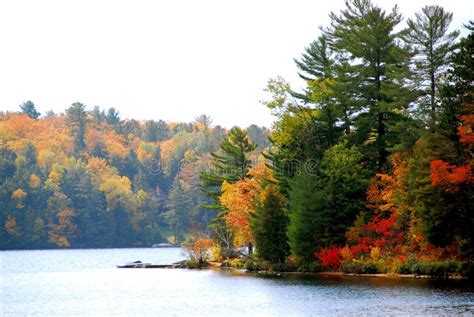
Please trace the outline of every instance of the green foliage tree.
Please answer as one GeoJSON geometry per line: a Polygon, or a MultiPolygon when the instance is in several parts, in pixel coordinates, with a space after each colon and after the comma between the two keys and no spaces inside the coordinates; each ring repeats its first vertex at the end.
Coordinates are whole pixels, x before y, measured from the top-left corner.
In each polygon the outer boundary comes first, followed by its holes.
{"type": "Polygon", "coordinates": [[[321,78],[329,78],[333,77],[334,67],[334,62],[331,49],[328,42],[327,36],[323,35],[318,37],[318,39],[312,42],[305,50],[300,59],[296,59],[294,60],[299,71],[299,75],[303,80],[309,81],[321,78]]]}
{"type": "Polygon", "coordinates": [[[352,93],[351,99],[355,104],[357,115],[355,122],[356,132],[354,136],[354,140],[380,169],[386,168],[390,145],[396,142],[390,128],[401,112],[409,103],[411,99],[411,93],[405,85],[406,81],[410,76],[408,65],[409,51],[399,44],[400,34],[394,31],[402,18],[395,6],[389,14],[367,0],[346,1],[346,7],[339,15],[335,13],[330,13],[331,27],[325,32],[333,48],[341,61],[338,72],[350,73],[350,79],[343,82],[346,90],[352,93]]]}
{"type": "Polygon", "coordinates": [[[280,263],[284,262],[289,253],[288,239],[286,234],[289,220],[286,210],[286,204],[284,196],[280,193],[278,189],[275,185],[269,184],[263,191],[259,200],[256,205],[255,211],[250,220],[250,227],[258,253],[259,258],[275,263],[280,263]]]}
{"type": "Polygon", "coordinates": [[[38,112],[33,102],[28,100],[20,105],[20,108],[24,114],[28,115],[29,117],[33,119],[37,119],[40,117],[41,113],[38,112]]]}
{"type": "Polygon", "coordinates": [[[101,110],[99,106],[94,106],[93,110],[90,113],[91,116],[94,124],[99,125],[106,120],[106,115],[104,110],[101,110]]]}
{"type": "Polygon", "coordinates": [[[86,147],[85,142],[86,124],[87,126],[85,107],[82,103],[76,102],[71,105],[66,111],[67,117],[67,124],[69,128],[70,133],[73,137],[74,141],[74,149],[77,154],[81,153],[86,147]]]}
{"type": "Polygon", "coordinates": [[[163,215],[164,219],[170,226],[173,229],[176,243],[180,243],[182,241],[183,233],[189,229],[191,223],[189,213],[193,208],[192,201],[187,193],[183,189],[179,181],[180,180],[175,180],[171,189],[167,205],[168,210],[163,215]]]}
{"type": "Polygon", "coordinates": [[[151,142],[155,142],[167,139],[168,137],[168,127],[166,123],[162,120],[157,121],[151,120],[145,122],[144,129],[144,134],[145,140],[151,142]]]}
{"type": "Polygon", "coordinates": [[[459,30],[448,33],[448,29],[453,17],[452,13],[446,12],[442,7],[434,5],[422,7],[421,12],[416,13],[415,19],[408,19],[408,32],[404,39],[415,48],[417,54],[413,58],[413,62],[415,66],[417,86],[421,88],[421,97],[419,101],[421,107],[429,108],[432,129],[436,121],[436,114],[440,101],[439,92],[440,82],[447,69],[449,54],[456,38],[459,34],[459,30]]]}
{"type": "Polygon", "coordinates": [[[317,188],[317,179],[313,176],[302,173],[293,178],[290,184],[289,203],[289,215],[288,236],[291,253],[301,258],[304,262],[308,263],[314,261],[314,255],[319,245],[319,240],[323,238],[322,234],[328,221],[327,216],[317,210],[328,208],[326,202],[322,196],[315,193],[317,188]]]}
{"type": "Polygon", "coordinates": [[[369,173],[361,164],[362,157],[359,151],[353,147],[349,148],[344,144],[339,144],[326,151],[323,159],[317,168],[309,169],[309,165],[291,182],[290,201],[290,222],[288,230],[289,241],[293,255],[301,256],[304,261],[308,262],[312,260],[317,249],[331,245],[340,245],[344,243],[346,230],[350,227],[365,204],[365,193],[368,183],[369,173]]]}
{"type": "Polygon", "coordinates": [[[106,122],[111,125],[116,125],[120,123],[121,119],[120,120],[120,116],[119,112],[114,108],[113,107],[109,108],[105,117],[106,122]]]}
{"type": "Polygon", "coordinates": [[[0,146],[0,183],[4,183],[7,179],[12,177],[15,174],[16,170],[16,166],[15,161],[17,157],[17,156],[14,151],[11,150],[4,146],[0,146]]]}

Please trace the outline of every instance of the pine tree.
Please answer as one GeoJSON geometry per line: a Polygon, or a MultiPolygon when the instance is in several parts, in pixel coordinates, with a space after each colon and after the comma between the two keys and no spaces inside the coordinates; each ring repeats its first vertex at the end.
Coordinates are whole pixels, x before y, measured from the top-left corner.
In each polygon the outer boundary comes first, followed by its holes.
{"type": "Polygon", "coordinates": [[[40,116],[42,114],[37,111],[33,102],[28,100],[20,105],[22,112],[23,113],[27,115],[31,118],[34,119],[38,119],[40,116]]]}
{"type": "Polygon", "coordinates": [[[247,156],[250,152],[254,150],[257,146],[250,141],[246,131],[234,126],[226,138],[220,143],[220,152],[211,152],[213,158],[211,171],[201,173],[200,177],[202,181],[200,185],[203,190],[209,197],[213,199],[213,204],[204,207],[211,209],[221,209],[219,199],[221,192],[220,187],[225,180],[230,183],[234,183],[242,179],[246,176],[251,163],[247,156]]]}
{"type": "Polygon", "coordinates": [[[111,125],[116,125],[120,123],[120,115],[118,111],[114,108],[113,107],[108,109],[107,113],[105,118],[107,123],[111,125]]]}
{"type": "Polygon", "coordinates": [[[0,184],[2,184],[9,178],[13,177],[16,171],[16,166],[15,161],[17,157],[17,156],[14,151],[10,150],[8,147],[1,145],[0,148],[0,184]]]}
{"type": "Polygon", "coordinates": [[[354,111],[358,114],[355,119],[356,133],[353,140],[362,147],[380,169],[386,168],[388,149],[393,141],[390,129],[391,124],[399,117],[399,112],[408,105],[412,95],[404,85],[406,81],[410,76],[408,65],[409,51],[398,43],[401,34],[393,32],[402,19],[396,6],[388,14],[380,8],[375,6],[368,0],[354,0],[346,2],[346,9],[339,14],[330,13],[331,27],[325,31],[333,49],[337,51],[339,60],[338,71],[350,75],[345,82],[345,90],[354,94],[350,97],[359,108],[354,111]]]}
{"type": "Polygon", "coordinates": [[[183,233],[190,227],[191,221],[190,216],[190,212],[193,208],[192,200],[189,196],[183,189],[178,178],[175,178],[168,198],[167,205],[168,210],[162,215],[171,228],[173,229],[176,242],[179,243],[181,240],[183,233]]]}
{"type": "Polygon", "coordinates": [[[164,140],[168,138],[168,127],[166,123],[162,120],[157,121],[151,120],[145,122],[145,124],[143,128],[144,132],[144,136],[145,140],[151,142],[155,142],[164,140]]]}
{"type": "Polygon", "coordinates": [[[449,54],[460,31],[448,33],[448,29],[453,17],[452,13],[446,12],[442,7],[434,5],[422,7],[421,12],[416,13],[415,19],[408,19],[408,32],[404,39],[410,44],[414,46],[416,53],[413,57],[413,61],[416,71],[416,82],[421,94],[419,101],[423,112],[426,108],[430,108],[431,126],[433,128],[436,121],[436,113],[440,103],[439,90],[441,79],[447,70],[449,54]]]}
{"type": "Polygon", "coordinates": [[[85,107],[82,103],[76,102],[71,105],[66,111],[67,116],[67,122],[69,129],[70,133],[73,137],[74,141],[74,149],[77,154],[81,153],[86,147],[85,142],[86,125],[87,123],[86,116],[85,107]]]}
{"type": "Polygon", "coordinates": [[[305,50],[300,59],[294,59],[295,62],[299,70],[299,75],[303,80],[309,81],[321,78],[329,78],[333,77],[333,70],[334,62],[331,50],[326,36],[322,35],[316,40],[311,43],[305,50]]]}
{"type": "Polygon", "coordinates": [[[250,227],[258,255],[261,259],[276,263],[284,262],[285,258],[289,255],[289,248],[287,234],[288,221],[289,221],[285,206],[285,199],[283,195],[279,193],[278,189],[275,185],[269,184],[265,188],[260,195],[259,202],[257,202],[255,211],[250,220],[250,227]]]}
{"type": "Polygon", "coordinates": [[[289,215],[290,220],[288,228],[288,236],[290,248],[292,254],[301,257],[303,262],[309,263],[314,260],[314,255],[319,245],[319,241],[322,237],[321,234],[324,230],[325,225],[328,221],[325,215],[317,211],[328,207],[323,197],[317,191],[317,179],[313,176],[309,175],[305,173],[301,173],[294,178],[290,183],[291,189],[289,197],[290,204],[289,205],[290,210],[289,215]]]}

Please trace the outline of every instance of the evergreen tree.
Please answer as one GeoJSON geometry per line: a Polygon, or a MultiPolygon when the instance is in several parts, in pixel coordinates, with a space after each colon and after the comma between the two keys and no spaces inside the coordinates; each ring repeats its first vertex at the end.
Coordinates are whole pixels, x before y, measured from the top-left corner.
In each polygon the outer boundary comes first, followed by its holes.
{"type": "Polygon", "coordinates": [[[331,28],[325,31],[334,50],[338,52],[340,63],[338,72],[348,73],[351,79],[346,82],[346,90],[353,93],[351,98],[360,108],[355,110],[358,114],[355,120],[356,129],[355,142],[361,146],[379,170],[386,167],[389,147],[394,141],[390,129],[392,123],[399,117],[398,113],[408,105],[411,95],[405,85],[406,80],[410,77],[408,66],[409,51],[399,44],[400,34],[393,31],[402,19],[395,6],[389,14],[380,8],[375,6],[368,0],[354,0],[346,2],[346,9],[339,15],[331,12],[331,28]]]}
{"type": "Polygon", "coordinates": [[[0,146],[0,183],[2,184],[9,178],[13,177],[16,171],[16,166],[15,161],[17,157],[17,156],[14,151],[10,150],[8,147],[4,146],[0,146]]]}
{"type": "Polygon", "coordinates": [[[275,262],[282,263],[289,254],[289,248],[287,235],[288,219],[285,206],[285,197],[280,193],[275,185],[268,184],[262,192],[256,206],[255,212],[250,219],[250,227],[258,253],[259,258],[275,263],[275,262]]]}
{"type": "Polygon", "coordinates": [[[325,199],[316,192],[317,188],[317,179],[313,176],[304,173],[300,173],[290,182],[289,205],[290,210],[289,215],[288,236],[290,248],[292,254],[301,257],[303,262],[309,263],[314,260],[314,255],[319,245],[319,241],[323,238],[322,234],[328,222],[327,216],[317,210],[328,208],[327,203],[325,199]]]}
{"type": "Polygon", "coordinates": [[[167,206],[168,210],[163,215],[164,219],[170,226],[173,229],[176,242],[179,243],[182,241],[181,239],[184,233],[188,230],[191,223],[189,213],[193,208],[192,201],[187,193],[183,189],[181,185],[179,180],[176,178],[171,189],[167,202],[167,206]]]}
{"type": "Polygon", "coordinates": [[[90,113],[92,117],[92,119],[95,125],[99,125],[106,120],[106,115],[103,109],[101,111],[99,106],[94,106],[93,110],[90,113]]]}
{"type": "Polygon", "coordinates": [[[109,108],[105,117],[106,122],[111,125],[116,125],[120,123],[120,115],[118,111],[115,108],[111,107],[113,108],[109,108]]]}
{"type": "Polygon", "coordinates": [[[145,140],[151,142],[155,142],[164,140],[168,138],[168,127],[166,123],[162,120],[156,121],[150,120],[145,122],[144,129],[144,136],[145,140]]]}
{"type": "Polygon", "coordinates": [[[455,143],[459,157],[461,154],[461,146],[459,141],[458,128],[460,125],[460,116],[465,115],[469,115],[472,111],[466,105],[474,104],[474,87],[473,89],[474,75],[472,69],[474,69],[474,21],[471,21],[466,27],[470,32],[467,36],[461,39],[456,45],[452,47],[453,51],[451,55],[450,62],[451,68],[448,72],[448,76],[449,82],[442,86],[441,92],[442,102],[441,106],[439,128],[440,132],[447,136],[451,141],[455,143]]]}
{"type": "Polygon", "coordinates": [[[428,108],[430,109],[431,123],[432,129],[436,121],[436,113],[440,103],[439,92],[440,81],[447,69],[449,54],[456,38],[459,34],[459,31],[448,33],[448,29],[453,17],[452,13],[446,12],[441,6],[430,5],[422,8],[421,12],[416,13],[415,19],[408,19],[408,33],[404,38],[410,44],[414,46],[417,54],[413,56],[413,61],[416,71],[416,82],[418,87],[421,87],[421,97],[419,100],[422,111],[428,108]]]}
{"type": "Polygon", "coordinates": [[[86,126],[87,122],[86,117],[85,107],[82,103],[76,102],[71,105],[66,111],[67,117],[67,122],[69,129],[70,133],[73,137],[74,141],[74,149],[76,154],[80,153],[86,148],[85,141],[86,126]]]}
{"type": "Polygon", "coordinates": [[[301,257],[304,261],[309,262],[313,259],[314,253],[318,248],[343,244],[345,240],[345,233],[355,220],[358,213],[363,209],[365,202],[365,194],[368,183],[369,173],[361,164],[362,157],[359,151],[353,147],[349,148],[344,144],[338,144],[325,152],[324,157],[315,171],[303,170],[290,183],[290,222],[288,230],[288,235],[292,253],[301,257]]]}
{"type": "Polygon", "coordinates": [[[28,100],[20,105],[22,112],[23,113],[27,115],[31,118],[33,119],[37,119],[39,118],[41,114],[37,111],[33,102],[28,100]]]}
{"type": "Polygon", "coordinates": [[[323,196],[326,203],[327,208],[322,208],[317,211],[323,213],[328,222],[325,225],[324,231],[318,245],[325,247],[331,245],[342,245],[345,240],[345,234],[347,230],[353,223],[357,215],[365,206],[366,191],[369,181],[370,172],[365,168],[362,155],[355,147],[347,147],[346,144],[342,143],[336,145],[326,151],[320,165],[318,172],[318,189],[317,194],[323,196]]]}
{"type": "Polygon", "coordinates": [[[415,201],[414,209],[422,221],[422,230],[434,245],[444,247],[455,244],[459,249],[461,257],[472,258],[474,251],[474,240],[471,235],[474,228],[474,218],[471,211],[473,206],[472,165],[473,160],[472,139],[467,138],[461,142],[460,132],[464,129],[472,132],[472,119],[474,111],[473,106],[474,88],[473,84],[474,76],[471,70],[474,65],[474,26],[471,22],[470,34],[461,40],[454,48],[456,49],[451,58],[452,68],[449,72],[448,77],[451,82],[443,87],[440,117],[440,123],[435,132],[424,134],[414,147],[414,156],[410,163],[409,182],[412,195],[408,200],[415,201]],[[444,172],[453,175],[445,179],[445,186],[437,185],[434,181],[436,175],[443,172],[443,167],[447,168],[444,172]],[[464,118],[468,124],[463,128],[460,121],[464,118]],[[436,164],[442,165],[436,168],[436,164]]]}
{"type": "Polygon", "coordinates": [[[327,36],[321,35],[306,48],[300,59],[294,59],[295,62],[299,71],[299,75],[303,80],[309,81],[321,78],[332,78],[334,75],[334,66],[335,62],[333,58],[333,53],[328,42],[327,36]]]}
{"type": "Polygon", "coordinates": [[[213,199],[213,204],[205,207],[212,209],[220,209],[219,197],[221,193],[220,188],[224,180],[232,184],[246,176],[251,164],[250,160],[247,158],[247,154],[255,149],[256,145],[252,143],[249,139],[246,131],[234,126],[226,138],[220,143],[220,152],[211,152],[213,158],[212,165],[213,169],[209,172],[205,172],[201,173],[200,177],[202,181],[200,185],[203,190],[209,197],[213,199]]]}

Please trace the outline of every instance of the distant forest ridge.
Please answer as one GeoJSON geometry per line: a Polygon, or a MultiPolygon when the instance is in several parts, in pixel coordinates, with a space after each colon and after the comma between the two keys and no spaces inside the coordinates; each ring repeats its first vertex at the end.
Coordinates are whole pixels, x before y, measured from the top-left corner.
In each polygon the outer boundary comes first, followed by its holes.
{"type": "MultiPolygon", "coordinates": [[[[178,242],[192,229],[206,231],[215,212],[201,208],[208,200],[199,187],[199,174],[210,167],[211,157],[210,152],[217,151],[228,130],[212,124],[212,119],[206,115],[200,115],[191,123],[171,123],[160,120],[121,120],[118,110],[111,108],[105,111],[96,106],[89,112],[82,103],[74,103],[62,114],[56,115],[50,111],[43,116],[37,111],[33,102],[28,101],[20,105],[20,112],[0,112],[0,249],[68,247],[114,247],[147,246],[176,237],[178,242]]],[[[259,146],[250,155],[255,162],[262,150],[269,146],[269,129],[251,124],[246,130],[250,139],[259,146]]]]}

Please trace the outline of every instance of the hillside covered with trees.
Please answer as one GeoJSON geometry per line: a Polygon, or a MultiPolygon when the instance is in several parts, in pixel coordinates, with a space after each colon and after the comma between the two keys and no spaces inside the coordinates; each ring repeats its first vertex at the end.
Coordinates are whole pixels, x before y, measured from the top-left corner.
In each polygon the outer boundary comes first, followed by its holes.
{"type": "MultiPolygon", "coordinates": [[[[46,113],[43,117],[37,111],[33,102],[27,101],[21,105],[18,113],[0,113],[0,238],[0,249],[71,247],[76,248],[146,246],[176,238],[178,244],[191,229],[206,231],[214,213],[201,207],[208,200],[199,187],[199,173],[209,168],[211,158],[210,151],[216,151],[228,132],[219,126],[211,126],[212,119],[205,115],[198,116],[193,123],[171,123],[149,120],[141,122],[134,120],[122,120],[114,107],[105,111],[96,107],[88,112],[82,103],[74,103],[61,114],[46,113]]],[[[268,145],[269,130],[252,125],[247,130],[253,141],[261,145],[250,154],[255,159],[259,152],[268,145]]]]}

